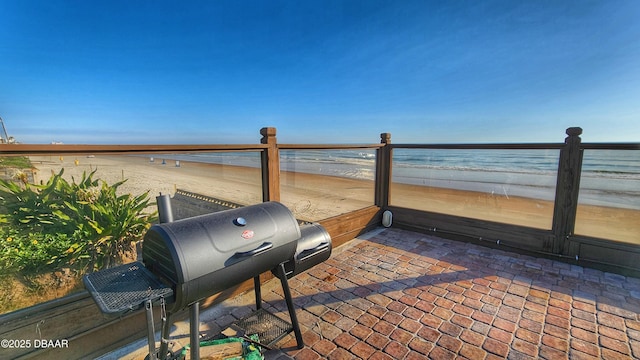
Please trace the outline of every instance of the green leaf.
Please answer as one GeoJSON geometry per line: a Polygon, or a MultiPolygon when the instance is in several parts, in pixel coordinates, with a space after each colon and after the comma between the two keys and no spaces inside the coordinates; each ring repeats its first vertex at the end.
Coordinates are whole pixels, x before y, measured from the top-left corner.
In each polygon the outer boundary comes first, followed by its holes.
{"type": "Polygon", "coordinates": [[[52,212],[54,215],[63,220],[64,220],[68,221],[72,219],[67,215],[63,213],[63,212],[59,210],[56,210],[52,212]]]}
{"type": "Polygon", "coordinates": [[[87,222],[91,228],[93,228],[96,232],[98,234],[102,234],[102,233],[104,230],[100,225],[99,223],[93,220],[87,219],[88,220],[87,222]]]}

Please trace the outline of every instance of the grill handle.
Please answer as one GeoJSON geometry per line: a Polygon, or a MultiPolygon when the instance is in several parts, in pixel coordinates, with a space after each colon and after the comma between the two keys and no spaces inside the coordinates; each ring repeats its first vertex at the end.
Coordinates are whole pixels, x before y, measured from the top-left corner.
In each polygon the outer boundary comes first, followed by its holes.
{"type": "Polygon", "coordinates": [[[273,243],[269,242],[265,242],[256,248],[248,251],[242,252],[236,252],[235,254],[225,261],[225,266],[230,266],[234,264],[248,259],[249,258],[256,256],[265,252],[273,248],[273,243]]]}
{"type": "Polygon", "coordinates": [[[322,242],[317,246],[311,249],[307,249],[301,252],[297,259],[297,261],[304,261],[314,256],[318,253],[324,251],[330,246],[330,242],[322,242]]]}
{"type": "Polygon", "coordinates": [[[256,248],[255,249],[244,252],[236,252],[234,256],[234,257],[239,258],[256,256],[257,255],[271,249],[273,247],[273,243],[269,242],[264,242],[263,244],[256,248]]]}

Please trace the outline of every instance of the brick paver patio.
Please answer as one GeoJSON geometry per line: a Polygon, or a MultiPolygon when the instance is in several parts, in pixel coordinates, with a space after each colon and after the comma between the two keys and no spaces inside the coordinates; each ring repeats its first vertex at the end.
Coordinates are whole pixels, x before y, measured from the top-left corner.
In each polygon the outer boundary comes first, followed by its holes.
{"type": "MultiPolygon", "coordinates": [[[[545,358],[550,359],[619,359],[640,358],[640,279],[627,277],[546,259],[541,259],[391,228],[371,234],[367,239],[357,239],[342,247],[326,262],[290,280],[306,347],[299,351],[292,336],[278,344],[282,350],[267,352],[266,359],[355,359],[451,359],[455,358],[486,359],[498,358],[521,359],[545,358]]],[[[263,294],[266,302],[286,318],[285,306],[278,286],[273,286],[263,294]]]]}
{"type": "MultiPolygon", "coordinates": [[[[306,345],[299,351],[292,333],[275,345],[277,349],[265,353],[266,359],[452,359],[456,358],[481,359],[619,359],[640,358],[640,279],[628,277],[546,259],[542,259],[397,229],[376,230],[335,249],[330,259],[289,281],[306,345]]],[[[224,302],[203,313],[201,331],[214,334],[254,309],[253,291],[224,302]]],[[[288,316],[279,281],[275,279],[262,286],[263,306],[286,320],[288,316]]],[[[138,352],[143,354],[146,345],[142,344],[138,352]]]]}

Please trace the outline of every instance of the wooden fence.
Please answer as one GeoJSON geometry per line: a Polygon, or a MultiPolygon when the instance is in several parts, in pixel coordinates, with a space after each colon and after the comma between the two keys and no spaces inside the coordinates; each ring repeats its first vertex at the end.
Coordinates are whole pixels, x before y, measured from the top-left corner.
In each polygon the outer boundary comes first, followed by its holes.
{"type": "MultiPolygon", "coordinates": [[[[640,246],[574,234],[583,151],[589,149],[640,150],[640,143],[626,144],[582,144],[580,138],[582,130],[578,128],[568,128],[566,142],[554,144],[392,144],[390,133],[382,133],[380,143],[364,145],[280,144],[276,141],[276,128],[262,128],[260,144],[236,145],[50,145],[0,144],[0,156],[33,155],[110,154],[149,154],[257,151],[261,152],[262,192],[264,201],[280,201],[280,150],[295,150],[376,149],[375,193],[372,206],[319,221],[328,231],[337,246],[381,224],[381,214],[387,210],[392,211],[394,226],[456,239],[548,257],[573,263],[640,277],[640,246]],[[560,153],[554,209],[551,229],[547,230],[461,217],[394,206],[389,203],[392,178],[393,150],[403,148],[428,149],[558,149],[560,153]]],[[[105,318],[85,292],[0,316],[0,337],[8,339],[32,339],[36,331],[41,338],[70,340],[68,349],[26,349],[1,350],[0,357],[19,358],[55,358],[78,359],[97,356],[145,335],[144,313],[139,312],[115,319],[105,318]]],[[[249,282],[212,297],[203,303],[205,307],[253,287],[249,282]]]]}

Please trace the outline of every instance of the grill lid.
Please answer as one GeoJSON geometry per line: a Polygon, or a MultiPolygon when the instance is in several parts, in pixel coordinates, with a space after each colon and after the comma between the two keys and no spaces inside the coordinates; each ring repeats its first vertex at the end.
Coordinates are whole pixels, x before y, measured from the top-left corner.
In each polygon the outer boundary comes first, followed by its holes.
{"type": "Polygon", "coordinates": [[[176,308],[183,308],[194,302],[242,282],[271,269],[293,256],[300,233],[297,221],[287,207],[277,202],[267,202],[259,204],[155,225],[151,227],[145,236],[143,246],[143,262],[152,272],[167,281],[174,289],[176,308]]]}

